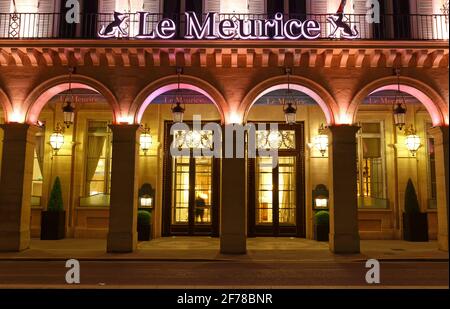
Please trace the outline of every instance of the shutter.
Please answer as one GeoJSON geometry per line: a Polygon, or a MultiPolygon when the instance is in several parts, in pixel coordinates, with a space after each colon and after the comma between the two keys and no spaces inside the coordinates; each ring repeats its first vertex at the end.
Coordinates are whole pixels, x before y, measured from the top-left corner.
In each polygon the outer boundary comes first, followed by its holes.
{"type": "MultiPolygon", "coordinates": [[[[328,12],[328,5],[327,0],[311,0],[310,9],[311,7],[311,13],[314,14],[327,14],[328,12]]],[[[336,9],[337,11],[337,8],[336,9]]]]}
{"type": "Polygon", "coordinates": [[[415,33],[415,37],[417,37],[420,39],[433,39],[433,21],[434,17],[432,16],[433,12],[433,0],[422,0],[417,2],[417,15],[412,17],[412,24],[414,31],[419,31],[419,33],[415,33]]]}
{"type": "Polygon", "coordinates": [[[99,11],[100,13],[111,14],[114,12],[115,8],[115,0],[100,0],[99,3],[99,11]]]}
{"type": "MultiPolygon", "coordinates": [[[[55,20],[56,16],[53,14],[55,11],[55,0],[39,0],[38,11],[39,14],[37,20],[37,36],[43,38],[51,38],[55,32],[55,20]]],[[[63,2],[62,5],[66,5],[63,2]]]]}
{"type": "Polygon", "coordinates": [[[309,5],[310,10],[307,16],[310,19],[316,20],[320,23],[322,31],[321,32],[321,37],[325,39],[330,31],[328,22],[326,20],[327,16],[325,14],[329,13],[328,12],[328,5],[327,0],[310,0],[310,7],[309,5]]]}
{"type": "Polygon", "coordinates": [[[249,8],[248,12],[251,14],[264,14],[266,13],[265,6],[265,0],[249,0],[248,3],[249,8]]]}
{"type": "Polygon", "coordinates": [[[220,12],[220,0],[205,0],[205,12],[220,12]]]}
{"type": "Polygon", "coordinates": [[[372,24],[366,22],[366,16],[368,9],[366,6],[366,0],[354,0],[353,3],[353,13],[354,15],[349,17],[349,18],[352,23],[356,25],[359,32],[360,37],[366,39],[370,39],[372,36],[372,24]]]}
{"type": "Polygon", "coordinates": [[[0,38],[4,38],[9,36],[9,14],[11,11],[11,0],[1,0],[0,3],[0,38]]]}
{"type": "Polygon", "coordinates": [[[152,13],[161,13],[160,5],[160,1],[158,0],[144,0],[143,4],[144,10],[145,11],[152,13]]]}

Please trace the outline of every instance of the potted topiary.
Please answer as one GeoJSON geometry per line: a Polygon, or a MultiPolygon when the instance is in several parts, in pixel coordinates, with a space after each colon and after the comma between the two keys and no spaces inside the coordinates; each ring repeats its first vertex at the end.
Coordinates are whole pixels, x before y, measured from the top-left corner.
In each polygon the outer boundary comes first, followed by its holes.
{"type": "Polygon", "coordinates": [[[410,178],[407,183],[405,194],[404,208],[403,219],[403,230],[404,240],[411,241],[428,241],[428,230],[427,213],[421,213],[418,200],[414,186],[410,178]]]}
{"type": "Polygon", "coordinates": [[[41,240],[56,240],[61,239],[65,237],[65,213],[63,205],[63,200],[62,196],[61,183],[59,177],[56,177],[51,193],[48,203],[46,211],[42,211],[41,226],[41,240]]]}
{"type": "Polygon", "coordinates": [[[328,241],[329,239],[329,215],[328,211],[322,210],[317,212],[316,212],[314,216],[315,225],[315,239],[318,241],[328,241]]]}
{"type": "Polygon", "coordinates": [[[147,241],[151,239],[151,214],[149,211],[143,210],[139,210],[138,213],[137,227],[138,233],[138,240],[141,241],[147,241]]]}

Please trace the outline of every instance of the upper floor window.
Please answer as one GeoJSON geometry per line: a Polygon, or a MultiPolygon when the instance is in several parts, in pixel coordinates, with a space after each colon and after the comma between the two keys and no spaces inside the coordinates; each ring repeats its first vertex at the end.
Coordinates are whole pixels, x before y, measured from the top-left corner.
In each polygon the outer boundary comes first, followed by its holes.
{"type": "Polygon", "coordinates": [[[387,208],[385,177],[385,161],[383,145],[384,145],[383,127],[381,122],[364,122],[360,124],[361,128],[357,134],[357,182],[358,204],[359,208],[387,208]]]}

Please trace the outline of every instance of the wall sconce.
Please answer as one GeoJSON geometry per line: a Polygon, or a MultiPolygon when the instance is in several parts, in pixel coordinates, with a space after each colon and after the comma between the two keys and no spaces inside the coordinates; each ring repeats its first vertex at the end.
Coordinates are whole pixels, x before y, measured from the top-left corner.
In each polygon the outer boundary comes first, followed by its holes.
{"type": "Polygon", "coordinates": [[[328,209],[329,192],[327,188],[324,184],[318,184],[312,192],[313,204],[313,208],[316,209],[328,209]]]}
{"type": "Polygon", "coordinates": [[[323,124],[321,124],[318,130],[318,135],[313,138],[313,147],[314,147],[319,150],[322,156],[323,158],[328,147],[328,136],[325,132],[325,128],[324,128],[323,124]]]}
{"type": "Polygon", "coordinates": [[[141,135],[140,136],[140,147],[141,149],[144,153],[144,155],[147,155],[147,153],[150,149],[152,145],[153,142],[152,137],[150,133],[150,128],[149,128],[146,123],[144,127],[143,126],[143,131],[141,135]]]}
{"type": "Polygon", "coordinates": [[[411,124],[410,128],[405,131],[406,138],[405,139],[405,144],[407,148],[411,153],[412,156],[415,157],[417,150],[421,147],[421,143],[420,138],[416,133],[416,132],[412,125],[411,124]]]}
{"type": "Polygon", "coordinates": [[[50,144],[53,150],[55,155],[56,155],[61,148],[64,143],[64,140],[63,129],[59,123],[58,122],[54,131],[50,136],[50,144]]]}
{"type": "Polygon", "coordinates": [[[155,194],[155,190],[150,183],[144,183],[139,190],[139,208],[148,208],[152,209],[153,207],[153,203],[155,194]]]}

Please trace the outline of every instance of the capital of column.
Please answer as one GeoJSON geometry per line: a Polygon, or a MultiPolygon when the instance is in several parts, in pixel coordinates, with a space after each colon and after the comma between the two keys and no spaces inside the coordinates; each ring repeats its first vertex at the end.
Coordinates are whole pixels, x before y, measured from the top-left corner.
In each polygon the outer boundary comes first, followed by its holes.
{"type": "Polygon", "coordinates": [[[0,128],[2,128],[4,132],[4,141],[18,141],[23,140],[30,141],[34,141],[35,134],[41,130],[41,128],[37,126],[24,123],[6,123],[4,124],[0,124],[0,128]]]}
{"type": "Polygon", "coordinates": [[[327,127],[327,132],[328,134],[332,139],[335,143],[355,143],[355,136],[358,131],[359,131],[360,127],[355,125],[332,125],[327,127]]]}
{"type": "Polygon", "coordinates": [[[428,128],[428,133],[432,135],[435,141],[435,144],[448,144],[449,138],[449,126],[437,126],[429,129],[428,128]]]}
{"type": "Polygon", "coordinates": [[[116,141],[128,141],[131,139],[136,138],[137,135],[139,131],[140,125],[138,124],[111,124],[109,126],[113,134],[113,142],[116,141]]]}

